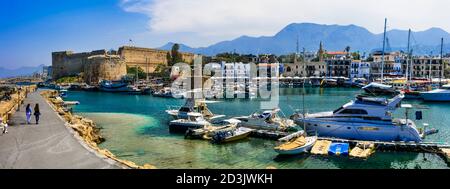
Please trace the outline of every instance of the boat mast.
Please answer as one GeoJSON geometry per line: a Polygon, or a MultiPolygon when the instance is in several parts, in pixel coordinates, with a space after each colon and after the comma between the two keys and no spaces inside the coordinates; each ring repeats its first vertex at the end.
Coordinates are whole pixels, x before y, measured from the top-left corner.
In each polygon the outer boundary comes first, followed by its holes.
{"type": "Polygon", "coordinates": [[[385,53],[386,37],[386,32],[387,22],[387,18],[385,18],[384,32],[383,37],[383,42],[382,57],[381,75],[381,84],[383,84],[384,78],[384,69],[385,57],[385,53]]]}
{"type": "Polygon", "coordinates": [[[432,54],[433,56],[433,51],[430,52],[430,57],[429,62],[430,60],[429,67],[429,77],[431,84],[433,80],[432,79],[432,65],[433,59],[432,54]]]}
{"type": "Polygon", "coordinates": [[[441,49],[440,54],[440,64],[439,69],[440,73],[439,80],[439,84],[442,85],[442,79],[444,74],[443,70],[444,70],[443,64],[444,66],[443,61],[443,48],[444,38],[441,38],[441,47],[440,51],[441,49]]]}
{"type": "Polygon", "coordinates": [[[406,72],[405,72],[408,85],[409,83],[411,78],[409,78],[409,62],[411,57],[410,56],[410,41],[411,33],[411,29],[409,29],[408,36],[407,52],[406,68],[406,72]]]}
{"type": "Polygon", "coordinates": [[[149,67],[148,62],[148,58],[146,55],[146,79],[148,84],[149,78],[149,67]]]}
{"type": "Polygon", "coordinates": [[[136,63],[136,69],[135,67],[136,71],[135,73],[136,75],[136,84],[137,84],[139,79],[138,70],[138,66],[136,63]]]}
{"type": "Polygon", "coordinates": [[[306,125],[305,121],[306,117],[304,116],[306,116],[305,109],[305,80],[303,83],[302,97],[303,109],[303,128],[306,135],[306,125]]]}

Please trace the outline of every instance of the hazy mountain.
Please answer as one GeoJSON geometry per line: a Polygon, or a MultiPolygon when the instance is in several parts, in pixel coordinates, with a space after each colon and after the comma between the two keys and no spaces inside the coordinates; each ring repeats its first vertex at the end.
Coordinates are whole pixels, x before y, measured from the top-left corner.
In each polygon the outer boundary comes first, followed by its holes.
{"type": "MultiPolygon", "coordinates": [[[[295,23],[287,26],[273,36],[255,37],[243,36],[233,40],[220,42],[207,47],[197,48],[193,48],[183,44],[181,46],[182,51],[209,55],[213,55],[224,52],[235,52],[246,54],[272,53],[277,55],[291,53],[296,51],[297,37],[299,41],[300,52],[304,48],[308,51],[317,51],[319,47],[319,43],[322,41],[326,50],[331,51],[337,51],[344,50],[346,46],[350,46],[352,51],[357,51],[369,53],[376,49],[381,49],[383,40],[383,33],[379,34],[375,34],[362,27],[354,25],[349,25],[345,26],[339,25],[324,25],[309,23],[295,23]]],[[[450,41],[450,34],[439,28],[432,28],[424,31],[412,32],[411,45],[415,54],[424,54],[433,51],[436,55],[440,50],[440,40],[442,36],[446,42],[450,41]]],[[[408,31],[395,29],[387,32],[390,49],[395,50],[406,50],[408,38],[408,31]]],[[[170,50],[173,44],[172,42],[160,48],[161,49],[170,50]]],[[[450,50],[450,45],[446,45],[445,49],[450,50]]]]}
{"type": "Polygon", "coordinates": [[[43,68],[46,65],[40,65],[36,67],[23,67],[16,69],[9,69],[1,67],[0,68],[0,78],[14,77],[17,76],[28,76],[33,74],[34,73],[38,72],[42,72],[43,68]]]}

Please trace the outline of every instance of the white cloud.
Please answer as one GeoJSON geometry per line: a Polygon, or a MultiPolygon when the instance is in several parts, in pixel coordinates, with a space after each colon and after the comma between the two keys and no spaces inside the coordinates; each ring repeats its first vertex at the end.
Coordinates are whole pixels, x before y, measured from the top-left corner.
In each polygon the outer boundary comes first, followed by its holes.
{"type": "MultiPolygon", "coordinates": [[[[189,33],[200,39],[204,38],[208,41],[229,39],[243,35],[257,36],[264,35],[273,35],[288,24],[293,23],[309,22],[325,24],[353,24],[365,27],[375,33],[382,33],[385,16],[389,19],[389,29],[404,29],[423,30],[433,27],[440,27],[450,31],[450,22],[448,22],[447,8],[450,7],[450,1],[433,0],[316,0],[122,0],[120,4],[125,11],[145,14],[150,18],[148,27],[152,35],[184,34],[189,33]]],[[[206,45],[198,41],[197,44],[206,45]]],[[[183,37],[190,38],[189,34],[183,37]]]]}

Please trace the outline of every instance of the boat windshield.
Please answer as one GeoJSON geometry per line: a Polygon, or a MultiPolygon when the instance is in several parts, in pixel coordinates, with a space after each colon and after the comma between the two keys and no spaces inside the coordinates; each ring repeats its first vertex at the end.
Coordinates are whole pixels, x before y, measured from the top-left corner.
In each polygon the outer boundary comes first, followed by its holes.
{"type": "Polygon", "coordinates": [[[182,112],[191,112],[191,109],[188,107],[181,107],[179,111],[182,112]]]}
{"type": "Polygon", "coordinates": [[[339,112],[344,109],[344,107],[340,107],[340,108],[334,111],[333,110],[333,114],[335,114],[339,112]]]}

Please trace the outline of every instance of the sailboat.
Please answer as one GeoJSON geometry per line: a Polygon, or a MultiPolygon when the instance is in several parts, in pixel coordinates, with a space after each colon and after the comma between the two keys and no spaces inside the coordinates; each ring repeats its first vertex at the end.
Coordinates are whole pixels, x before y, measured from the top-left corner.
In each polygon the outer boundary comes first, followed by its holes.
{"type": "MultiPolygon", "coordinates": [[[[430,101],[449,102],[450,102],[450,85],[444,85],[439,89],[434,90],[427,92],[423,92],[420,94],[424,101],[430,101]]],[[[442,37],[441,42],[441,65],[443,62],[443,44],[444,40],[442,37]]],[[[441,79],[442,81],[442,69],[441,71],[440,78],[440,82],[438,83],[442,84],[441,79]]]]}
{"type": "Polygon", "coordinates": [[[365,92],[370,94],[377,95],[391,95],[395,93],[393,86],[383,84],[384,78],[384,69],[385,57],[386,39],[386,35],[387,19],[385,19],[384,31],[382,56],[381,75],[381,83],[379,83],[373,82],[362,88],[365,92]]]}
{"type": "Polygon", "coordinates": [[[412,66],[413,68],[412,61],[412,49],[410,49],[411,29],[409,29],[408,36],[408,44],[407,49],[408,55],[407,53],[406,67],[405,76],[406,80],[406,84],[403,89],[400,90],[400,92],[404,93],[405,97],[405,99],[420,99],[421,97],[421,91],[425,90],[423,88],[416,86],[417,87],[413,87],[413,82],[411,81],[412,77],[412,66]]]}

